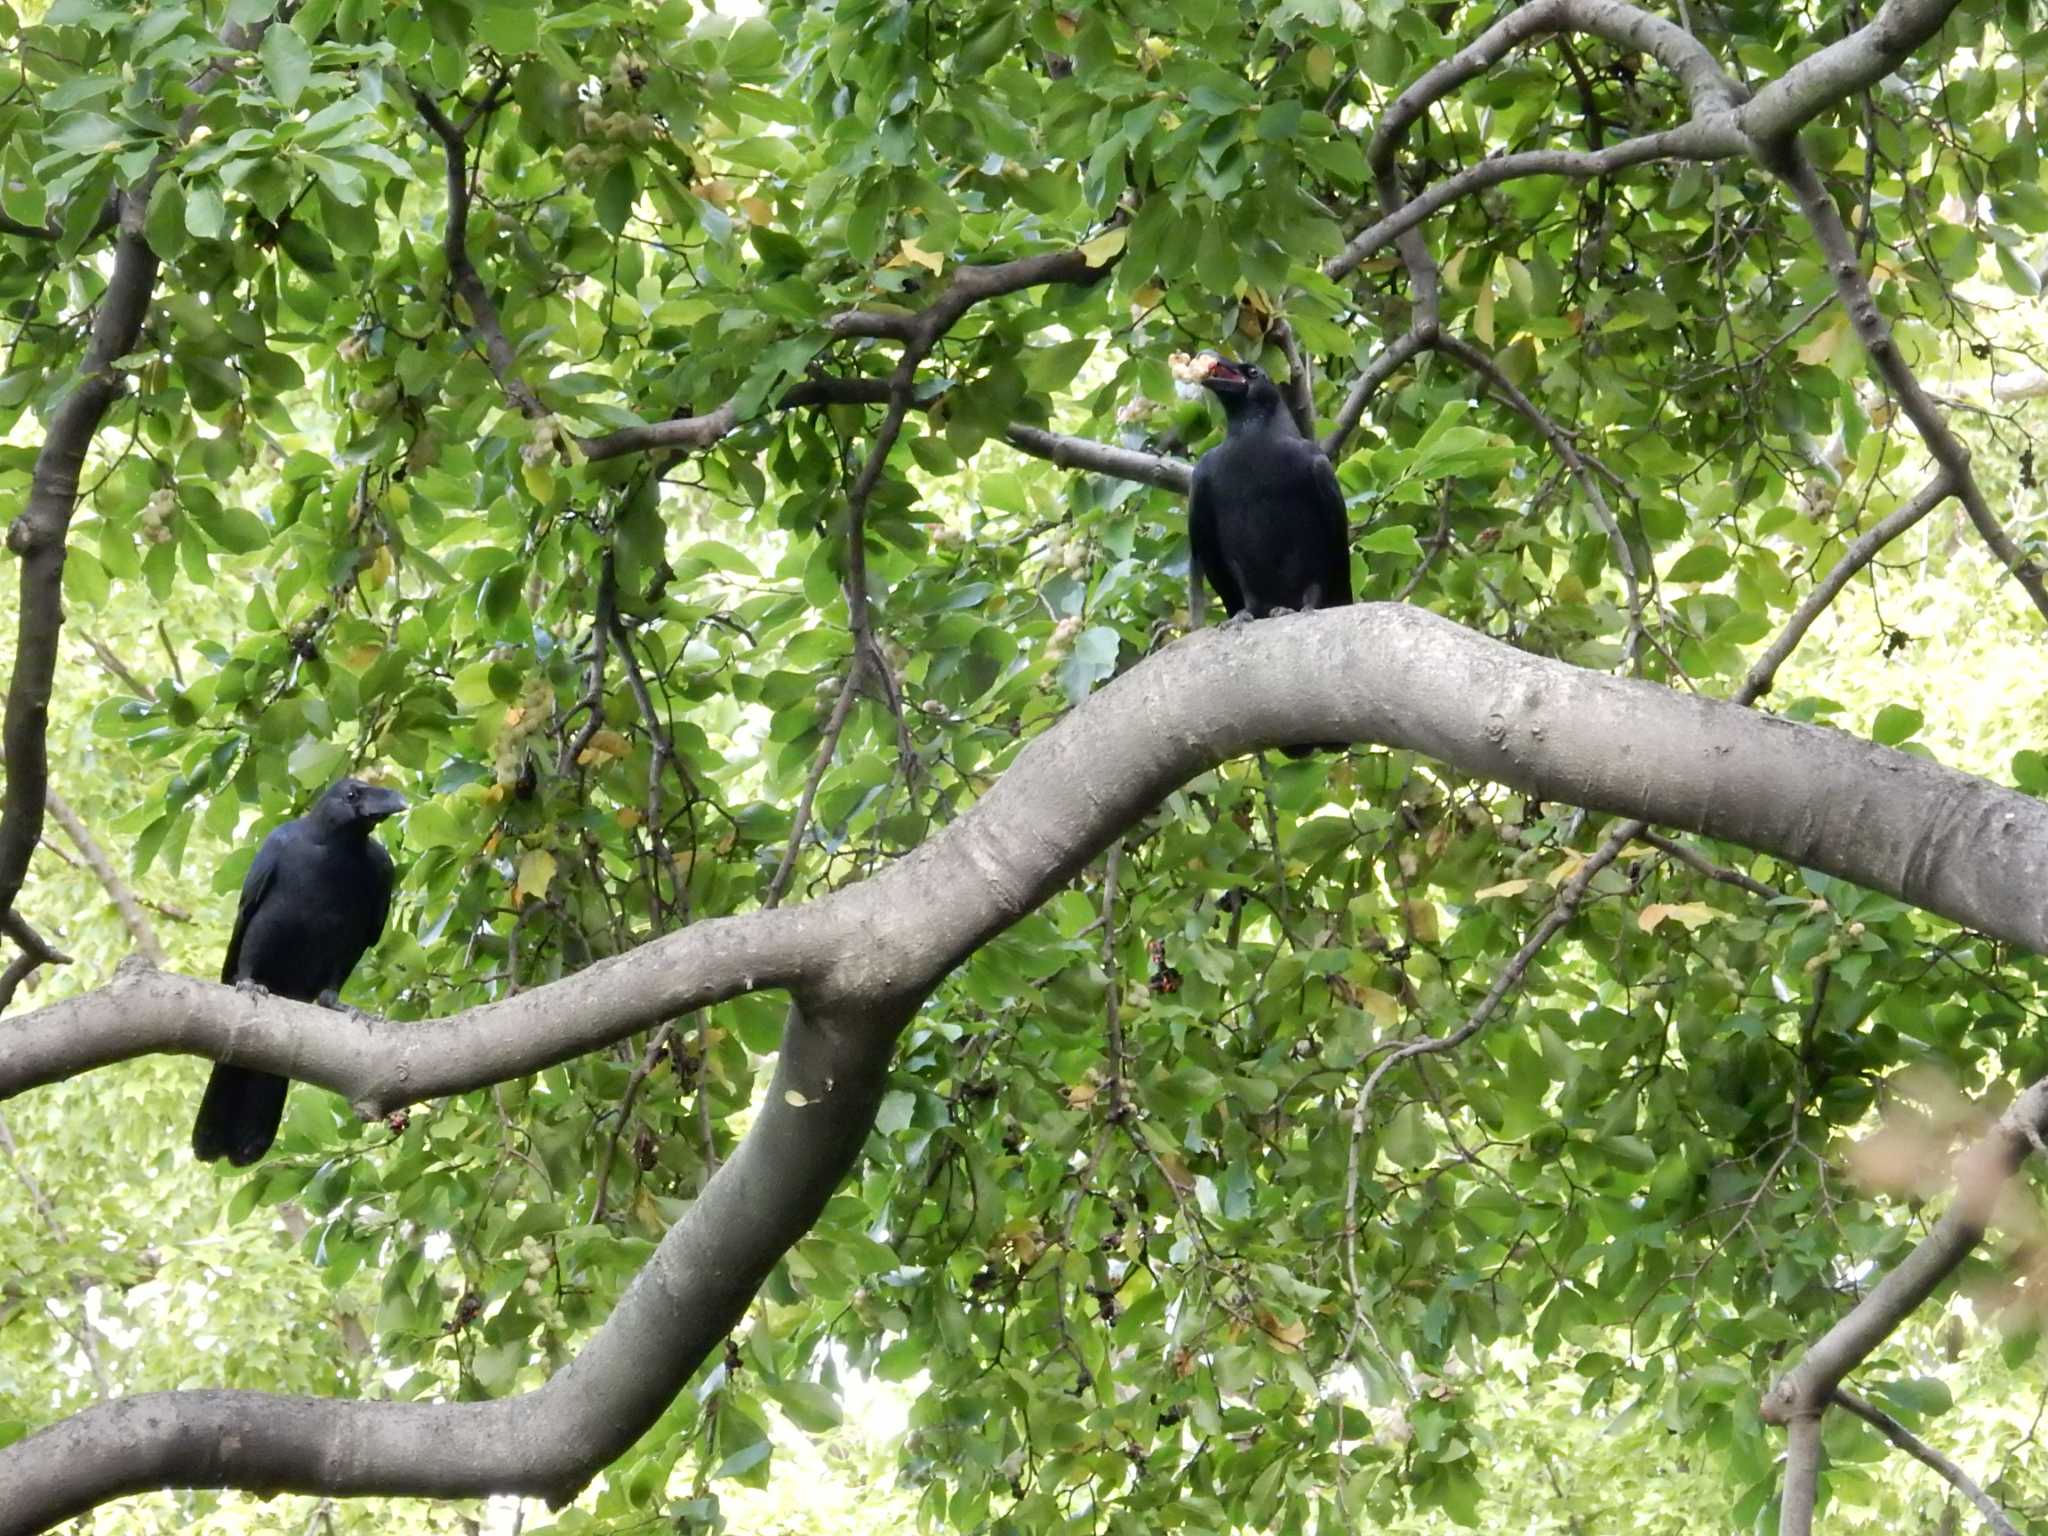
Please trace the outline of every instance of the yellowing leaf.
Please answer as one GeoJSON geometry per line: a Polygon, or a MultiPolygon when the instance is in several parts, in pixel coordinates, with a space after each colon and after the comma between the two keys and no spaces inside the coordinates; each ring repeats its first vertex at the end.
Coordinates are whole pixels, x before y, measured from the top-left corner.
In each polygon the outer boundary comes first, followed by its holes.
{"type": "Polygon", "coordinates": [[[579,765],[599,764],[626,756],[630,751],[630,743],[618,732],[608,729],[596,731],[578,756],[577,761],[579,765]]]}
{"type": "Polygon", "coordinates": [[[1120,225],[1083,244],[1080,248],[1084,261],[1090,268],[1100,267],[1123,251],[1128,237],[1128,229],[1120,225]]]}
{"type": "Polygon", "coordinates": [[[1473,321],[1474,331],[1485,345],[1492,347],[1494,340],[1494,323],[1495,295],[1493,283],[1489,280],[1480,286],[1473,321]]]}
{"type": "Polygon", "coordinates": [[[615,814],[615,821],[623,829],[630,830],[640,825],[644,818],[643,813],[639,810],[628,807],[619,809],[615,814]]]}
{"type": "Polygon", "coordinates": [[[1678,923],[1692,932],[1723,915],[1719,911],[1701,903],[1654,904],[1643,909],[1638,917],[1639,928],[1646,933],[1653,931],[1667,918],[1678,923]]]}
{"type": "Polygon", "coordinates": [[[919,266],[935,274],[941,271],[945,262],[944,254],[925,250],[913,239],[907,239],[902,242],[898,251],[885,265],[892,267],[911,265],[919,266]]]}
{"type": "Polygon", "coordinates": [[[1440,938],[1440,929],[1437,910],[1433,902],[1418,899],[1404,903],[1404,909],[1409,927],[1416,939],[1425,943],[1434,943],[1440,938]]]}
{"type": "Polygon", "coordinates": [[[1846,314],[1839,314],[1832,323],[1797,349],[1795,355],[1800,362],[1812,365],[1827,365],[1850,332],[1850,322],[1846,314]]]}
{"type": "Polygon", "coordinates": [[[741,206],[750,223],[758,227],[772,226],[774,219],[774,211],[772,205],[765,199],[758,196],[752,196],[742,199],[741,206]]]}
{"type": "Polygon", "coordinates": [[[521,469],[523,481],[530,495],[537,501],[545,503],[552,501],[555,485],[553,472],[545,463],[537,464],[522,462],[521,469]]]}
{"type": "Polygon", "coordinates": [[[553,855],[545,850],[533,849],[523,854],[519,861],[514,893],[515,906],[528,897],[543,898],[557,870],[557,862],[553,855]]]}
{"type": "Polygon", "coordinates": [[[358,580],[363,587],[371,591],[379,590],[387,583],[393,573],[394,561],[388,545],[378,545],[371,557],[360,570],[358,580]]]}
{"type": "Polygon", "coordinates": [[[1507,898],[1519,896],[1537,882],[1531,879],[1515,879],[1496,884],[1479,890],[1474,893],[1474,900],[1485,900],[1498,897],[1507,898]]]}
{"type": "Polygon", "coordinates": [[[1299,1321],[1284,1323],[1270,1313],[1260,1312],[1258,1319],[1260,1327],[1275,1347],[1286,1353],[1297,1353],[1307,1336],[1307,1326],[1299,1321]]]}
{"type": "Polygon", "coordinates": [[[1391,1028],[1399,1021],[1400,1005],[1398,999],[1385,991],[1371,987],[1361,987],[1356,989],[1357,1004],[1368,1012],[1383,1026],[1391,1028]]]}

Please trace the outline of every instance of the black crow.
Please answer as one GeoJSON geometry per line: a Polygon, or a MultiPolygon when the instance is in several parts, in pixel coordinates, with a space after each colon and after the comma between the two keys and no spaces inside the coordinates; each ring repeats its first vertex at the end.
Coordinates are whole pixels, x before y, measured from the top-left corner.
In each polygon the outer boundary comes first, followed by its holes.
{"type": "MultiPolygon", "coordinates": [[[[1226,417],[1226,438],[1197,462],[1192,479],[1189,528],[1195,562],[1233,620],[1348,605],[1353,601],[1345,503],[1331,463],[1316,444],[1301,434],[1275,383],[1257,367],[1205,353],[1191,368],[1175,368],[1218,396],[1226,417]]],[[[1306,756],[1315,746],[1287,747],[1289,756],[1306,756]]],[[[1327,744],[1323,750],[1342,750],[1342,744],[1327,744]]]]}
{"type": "MultiPolygon", "coordinates": [[[[346,778],[330,787],[307,814],[277,827],[265,838],[246,876],[221,975],[222,982],[334,1008],[339,991],[361,956],[378,940],[388,916],[394,881],[392,857],[370,834],[375,823],[406,808],[405,800],[393,791],[346,778]]],[[[281,1120],[289,1080],[267,1073],[222,1063],[213,1069],[193,1130],[194,1156],[209,1161],[225,1156],[234,1166],[249,1166],[271,1146],[281,1120]]]]}

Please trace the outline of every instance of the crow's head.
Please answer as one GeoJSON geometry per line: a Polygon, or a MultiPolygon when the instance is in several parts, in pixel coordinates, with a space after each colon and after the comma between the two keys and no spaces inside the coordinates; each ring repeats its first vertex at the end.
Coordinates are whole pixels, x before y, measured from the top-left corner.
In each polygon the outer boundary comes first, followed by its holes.
{"type": "Polygon", "coordinates": [[[337,829],[356,827],[366,830],[374,824],[407,808],[406,800],[394,790],[348,778],[337,782],[324,793],[313,812],[313,817],[324,825],[337,829]]]}
{"type": "Polygon", "coordinates": [[[1234,420],[1242,416],[1263,416],[1279,412],[1282,402],[1277,385],[1255,364],[1235,361],[1215,353],[1206,353],[1202,355],[1208,362],[1208,370],[1200,381],[1201,385],[1217,396],[1228,418],[1234,420]]]}

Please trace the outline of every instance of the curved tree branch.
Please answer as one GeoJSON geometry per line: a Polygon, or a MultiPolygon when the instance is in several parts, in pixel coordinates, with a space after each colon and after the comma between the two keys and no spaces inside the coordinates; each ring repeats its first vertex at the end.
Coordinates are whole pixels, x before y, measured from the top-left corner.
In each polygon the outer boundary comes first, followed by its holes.
{"type": "Polygon", "coordinates": [[[0,801],[0,913],[13,909],[41,831],[48,777],[47,728],[63,614],[61,585],[69,528],[76,506],[84,460],[98,427],[126,385],[112,364],[136,346],[154,287],[158,261],[143,235],[147,192],[123,194],[111,275],[101,299],[76,385],[57,408],[36,459],[26,503],[7,531],[6,544],[21,562],[21,592],[14,658],[1,733],[6,769],[4,801],[0,801]]]}
{"type": "MultiPolygon", "coordinates": [[[[48,779],[47,726],[63,614],[61,584],[69,528],[76,506],[85,456],[104,417],[126,386],[124,377],[114,371],[114,362],[136,348],[153,294],[158,262],[143,233],[149,197],[167,149],[133,190],[116,192],[108,203],[108,227],[117,230],[111,266],[73,387],[56,407],[34,465],[26,503],[7,530],[6,545],[21,561],[21,590],[14,655],[0,736],[7,780],[0,801],[0,915],[11,912],[41,833],[48,779]]],[[[232,70],[233,60],[227,58],[206,67],[186,85],[195,98],[178,117],[177,136],[181,142],[195,127],[209,89],[232,70]]],[[[223,47],[238,53],[256,46],[269,23],[246,26],[231,22],[218,34],[223,47]]]]}
{"type": "Polygon", "coordinates": [[[884,1086],[894,1037],[946,970],[1050,895],[1175,786],[1223,758],[1286,740],[1364,738],[1419,752],[1531,792],[1703,832],[1856,880],[2035,949],[2048,949],[2048,804],[1855,738],[1531,656],[1414,609],[1380,603],[1198,633],[1137,666],[1028,746],[978,806],[880,875],[808,905],[706,921],[565,980],[440,1021],[394,1025],[129,967],[109,987],[6,1024],[0,1094],[154,1050],[185,1051],[284,1072],[347,1092],[366,1113],[536,1069],[702,1004],[761,987],[789,987],[798,1002],[763,1114],[579,1358],[540,1390],[491,1404],[363,1404],[225,1392],[157,1394],[101,1405],[0,1452],[0,1533],[31,1532],[126,1491],[159,1486],[229,1486],[342,1494],[532,1492],[564,1498],[650,1424],[743,1309],[756,1283],[808,1225],[859,1150],[884,1086]]]}
{"type": "Polygon", "coordinates": [[[976,807],[876,877],[809,904],[708,920],[557,982],[439,1020],[401,1023],[346,1015],[178,976],[130,971],[102,989],[26,1014],[1,1030],[0,1097],[153,1051],[182,1052],[288,1074],[345,1093],[365,1115],[502,1080],[600,1047],[687,1010],[762,988],[788,988],[809,1005],[923,993],[967,954],[1036,906],[1171,790],[1213,764],[1255,748],[1303,738],[1361,740],[1407,749],[1547,798],[1694,831],[1824,870],[2042,953],[2048,944],[2048,803],[1844,734],[1530,655],[1405,605],[1370,604],[1191,635],[1132,669],[1026,748],[976,807]]]}

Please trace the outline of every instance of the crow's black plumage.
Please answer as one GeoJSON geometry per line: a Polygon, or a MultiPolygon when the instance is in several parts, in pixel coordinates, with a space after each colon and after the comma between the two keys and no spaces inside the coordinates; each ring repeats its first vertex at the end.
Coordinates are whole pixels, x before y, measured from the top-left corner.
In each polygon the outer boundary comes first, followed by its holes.
{"type": "MultiPolygon", "coordinates": [[[[1261,618],[1280,611],[1311,611],[1352,603],[1346,507],[1331,464],[1315,443],[1301,435],[1274,382],[1255,366],[1213,357],[1201,384],[1218,397],[1226,416],[1226,438],[1202,457],[1193,473],[1190,503],[1190,537],[1195,562],[1231,617],[1261,618]]],[[[1286,748],[1291,756],[1304,756],[1316,747],[1286,748]]]]}
{"type": "MultiPolygon", "coordinates": [[[[405,808],[405,800],[393,791],[346,778],[330,787],[309,813],[275,828],[262,844],[246,876],[220,980],[260,988],[294,1000],[336,1005],[338,992],[363,953],[377,941],[388,915],[394,880],[392,858],[370,833],[377,822],[405,808]]],[[[280,1123],[289,1081],[281,1076],[224,1064],[214,1067],[195,1121],[192,1146],[201,1161],[225,1157],[237,1167],[253,1163],[270,1147],[280,1123]]]]}

